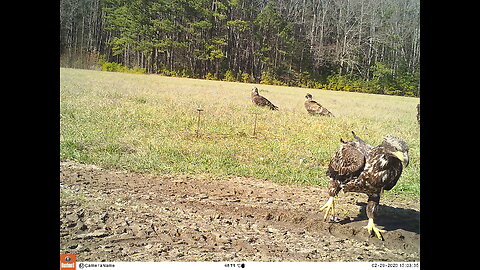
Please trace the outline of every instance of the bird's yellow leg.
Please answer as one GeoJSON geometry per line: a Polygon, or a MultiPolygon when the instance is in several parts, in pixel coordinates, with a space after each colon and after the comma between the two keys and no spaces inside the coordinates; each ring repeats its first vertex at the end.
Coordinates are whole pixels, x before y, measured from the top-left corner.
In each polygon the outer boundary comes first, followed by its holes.
{"type": "Polygon", "coordinates": [[[374,223],[374,222],[373,218],[369,218],[368,224],[363,228],[366,228],[371,235],[372,229],[375,234],[380,240],[383,240],[383,236],[380,234],[383,232],[387,232],[384,230],[378,229],[374,223]]]}
{"type": "Polygon", "coordinates": [[[329,197],[329,198],[326,204],[320,208],[320,211],[323,211],[325,208],[326,210],[324,217],[324,221],[326,221],[329,214],[330,213],[333,217],[334,213],[334,197],[329,197]]]}

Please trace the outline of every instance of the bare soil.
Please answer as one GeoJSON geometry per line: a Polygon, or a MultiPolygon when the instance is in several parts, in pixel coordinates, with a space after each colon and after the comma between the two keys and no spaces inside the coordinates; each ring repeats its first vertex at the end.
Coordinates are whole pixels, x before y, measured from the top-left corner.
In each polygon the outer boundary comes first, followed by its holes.
{"type": "Polygon", "coordinates": [[[367,195],[352,193],[340,193],[336,200],[336,212],[340,220],[333,223],[323,221],[323,214],[318,210],[328,199],[326,187],[278,184],[267,180],[241,177],[213,179],[202,176],[158,176],[103,169],[92,165],[85,165],[70,161],[60,162],[60,253],[75,253],[78,261],[420,261],[420,251],[419,202],[407,198],[390,196],[382,198],[376,225],[388,231],[384,234],[385,242],[369,235],[364,227],[367,223],[365,211],[367,195]]]}

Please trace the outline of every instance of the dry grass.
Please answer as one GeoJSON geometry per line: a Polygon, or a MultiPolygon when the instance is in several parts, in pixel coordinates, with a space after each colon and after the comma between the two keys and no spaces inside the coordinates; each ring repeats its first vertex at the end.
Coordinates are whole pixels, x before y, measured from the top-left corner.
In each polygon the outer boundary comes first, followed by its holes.
{"type": "Polygon", "coordinates": [[[418,98],[378,95],[263,85],[256,85],[260,92],[280,108],[278,112],[253,106],[250,99],[251,84],[166,77],[155,75],[143,75],[69,69],[60,68],[61,132],[61,159],[72,159],[82,162],[143,172],[181,174],[205,174],[222,177],[231,175],[250,176],[282,182],[318,184],[326,185],[325,170],[332,155],[339,148],[339,138],[350,139],[352,131],[374,146],[388,133],[404,138],[409,144],[411,161],[398,184],[391,192],[419,196],[419,179],[420,151],[419,127],[416,121],[416,106],[419,102],[418,98]],[[335,118],[308,116],[303,106],[304,97],[307,92],[334,114],[335,118]],[[197,108],[202,108],[200,137],[195,136],[197,125],[197,108]],[[253,137],[254,113],[258,114],[257,125],[257,136],[253,137]]]}

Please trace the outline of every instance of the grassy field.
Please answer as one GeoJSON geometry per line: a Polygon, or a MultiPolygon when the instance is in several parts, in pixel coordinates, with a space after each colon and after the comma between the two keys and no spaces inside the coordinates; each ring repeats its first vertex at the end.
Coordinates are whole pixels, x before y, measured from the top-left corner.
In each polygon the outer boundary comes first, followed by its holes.
{"type": "Polygon", "coordinates": [[[260,92],[280,108],[278,112],[256,107],[250,102],[250,92],[254,84],[250,84],[167,77],[155,75],[143,75],[60,68],[60,157],[110,168],[123,168],[130,171],[158,174],[203,174],[213,178],[234,175],[269,179],[278,182],[328,185],[325,173],[330,159],[340,145],[340,138],[351,139],[351,130],[373,146],[380,143],[383,136],[389,133],[404,138],[409,144],[410,164],[393,190],[385,193],[412,196],[418,198],[420,190],[420,143],[419,128],[416,118],[416,106],[419,102],[418,98],[379,95],[264,85],[256,85],[260,92]],[[303,106],[306,92],[312,93],[314,99],[329,109],[336,117],[332,118],[309,116],[303,106]],[[200,135],[196,138],[197,120],[197,108],[202,108],[200,135]],[[255,114],[258,114],[256,133],[253,137],[255,114]]]}

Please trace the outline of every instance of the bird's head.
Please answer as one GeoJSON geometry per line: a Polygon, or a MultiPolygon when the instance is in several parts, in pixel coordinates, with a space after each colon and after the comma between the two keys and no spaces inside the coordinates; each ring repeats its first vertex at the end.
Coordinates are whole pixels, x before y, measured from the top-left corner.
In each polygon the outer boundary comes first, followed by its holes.
{"type": "Polygon", "coordinates": [[[409,162],[408,150],[409,150],[407,143],[402,139],[389,134],[385,136],[382,142],[383,147],[384,147],[388,150],[396,157],[400,160],[405,167],[408,166],[409,162]]]}
{"type": "Polygon", "coordinates": [[[252,94],[257,94],[258,96],[258,91],[257,87],[253,87],[252,90],[252,94]]]}
{"type": "Polygon", "coordinates": [[[305,97],[308,99],[312,99],[312,95],[309,93],[307,93],[305,97]]]}

